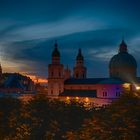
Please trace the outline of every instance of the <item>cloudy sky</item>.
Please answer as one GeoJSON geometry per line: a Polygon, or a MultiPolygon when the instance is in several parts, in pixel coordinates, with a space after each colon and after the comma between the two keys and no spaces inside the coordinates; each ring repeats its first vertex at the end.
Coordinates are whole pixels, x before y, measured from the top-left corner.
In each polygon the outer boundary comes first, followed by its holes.
{"type": "Polygon", "coordinates": [[[69,66],[72,70],[75,63],[75,58],[77,54],[78,48],[81,48],[85,59],[85,64],[88,70],[88,76],[97,77],[108,77],[108,64],[111,57],[118,52],[118,47],[122,39],[123,35],[128,46],[129,51],[136,59],[138,63],[138,75],[140,76],[140,4],[139,0],[0,0],[0,60],[3,67],[3,72],[19,72],[30,75],[34,75],[38,77],[45,78],[47,77],[47,67],[51,60],[51,53],[54,47],[55,40],[57,40],[61,54],[61,62],[66,65],[70,65],[69,66]]]}

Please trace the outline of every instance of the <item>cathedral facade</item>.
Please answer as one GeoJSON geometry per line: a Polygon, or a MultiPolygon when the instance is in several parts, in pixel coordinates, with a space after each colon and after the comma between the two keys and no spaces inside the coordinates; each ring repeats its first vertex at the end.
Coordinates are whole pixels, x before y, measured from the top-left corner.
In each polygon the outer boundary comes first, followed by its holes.
{"type": "Polygon", "coordinates": [[[139,79],[138,77],[137,79],[137,64],[135,59],[132,55],[128,53],[127,49],[127,45],[123,39],[120,45],[119,44],[119,49],[118,54],[114,55],[111,59],[109,63],[109,73],[110,77],[106,78],[87,78],[87,69],[84,64],[84,57],[80,48],[78,51],[78,53],[76,57],[76,61],[75,65],[73,69],[73,73],[71,73],[71,71],[68,67],[64,68],[64,65],[60,63],[62,62],[60,60],[61,58],[57,43],[55,43],[55,47],[52,53],[52,63],[48,65],[48,95],[51,96],[56,96],[70,98],[70,97],[83,98],[89,98],[96,99],[94,98],[107,99],[114,99],[119,98],[123,91],[124,87],[125,86],[129,86],[126,88],[131,88],[132,83],[138,83],[139,79]]]}

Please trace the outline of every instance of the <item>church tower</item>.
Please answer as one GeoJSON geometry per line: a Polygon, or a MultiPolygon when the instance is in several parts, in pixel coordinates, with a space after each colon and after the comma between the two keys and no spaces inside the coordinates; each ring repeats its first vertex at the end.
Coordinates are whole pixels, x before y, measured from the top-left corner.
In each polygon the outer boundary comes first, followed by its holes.
{"type": "Polygon", "coordinates": [[[76,64],[74,68],[74,78],[78,79],[82,79],[86,78],[86,67],[84,65],[84,58],[82,54],[81,49],[79,49],[78,54],[76,58],[76,64]]]}
{"type": "Polygon", "coordinates": [[[70,79],[71,77],[71,71],[68,66],[67,66],[65,70],[64,71],[64,80],[70,79]]]}
{"type": "Polygon", "coordinates": [[[55,45],[55,47],[52,53],[52,63],[48,65],[48,95],[53,96],[58,96],[62,91],[63,93],[64,85],[64,68],[63,64],[60,63],[60,52],[59,52],[57,43],[55,43],[54,47],[55,45]]]}

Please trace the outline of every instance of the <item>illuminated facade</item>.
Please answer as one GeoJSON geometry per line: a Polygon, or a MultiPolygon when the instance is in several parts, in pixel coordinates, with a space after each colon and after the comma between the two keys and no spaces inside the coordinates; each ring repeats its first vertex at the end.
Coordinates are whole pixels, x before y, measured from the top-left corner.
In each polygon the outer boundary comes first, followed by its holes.
{"type": "Polygon", "coordinates": [[[59,52],[57,47],[57,43],[55,43],[55,48],[53,52],[52,53],[52,62],[53,63],[49,64],[48,69],[48,95],[55,96],[57,96],[64,91],[64,68],[63,64],[60,63],[60,52],[59,52]]]}
{"type": "Polygon", "coordinates": [[[58,96],[62,98],[81,98],[100,99],[114,99],[119,98],[124,88],[124,84],[127,83],[125,82],[130,83],[130,78],[132,82],[136,81],[136,79],[137,71],[136,73],[137,68],[137,64],[136,61],[133,56],[128,53],[126,44],[123,39],[119,47],[119,53],[111,58],[109,65],[109,70],[110,78],[87,78],[86,75],[87,69],[84,65],[84,57],[80,48],[76,57],[76,61],[75,65],[73,69],[73,74],[71,74],[71,72],[69,68],[64,69],[64,65],[60,63],[60,52],[59,52],[57,43],[55,43],[55,47],[53,52],[52,53],[52,62],[48,67],[48,95],[51,96],[58,96]]]}

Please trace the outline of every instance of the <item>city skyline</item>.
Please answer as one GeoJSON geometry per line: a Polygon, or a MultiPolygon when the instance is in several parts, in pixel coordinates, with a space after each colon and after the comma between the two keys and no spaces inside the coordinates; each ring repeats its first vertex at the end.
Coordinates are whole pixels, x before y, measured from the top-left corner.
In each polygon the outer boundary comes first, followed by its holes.
{"type": "Polygon", "coordinates": [[[26,1],[19,1],[15,0],[13,1],[2,1],[0,7],[0,58],[1,62],[4,72],[19,72],[31,76],[36,76],[42,79],[47,78],[47,67],[51,60],[51,53],[54,48],[55,39],[57,40],[59,49],[61,54],[61,62],[65,65],[69,65],[72,71],[74,66],[77,53],[79,48],[81,48],[85,59],[85,64],[87,68],[87,73],[89,77],[108,77],[108,67],[109,61],[113,55],[118,54],[119,43],[120,45],[123,35],[128,47],[129,53],[134,56],[138,63],[138,77],[140,74],[139,70],[140,61],[139,50],[140,40],[140,29],[139,25],[140,21],[139,16],[140,11],[138,5],[140,4],[138,0],[131,1],[121,0],[106,0],[108,1],[94,0],[95,1],[90,0],[87,2],[83,0],[81,1],[67,0],[69,1],[60,0],[59,2],[56,0],[26,1]]]}

